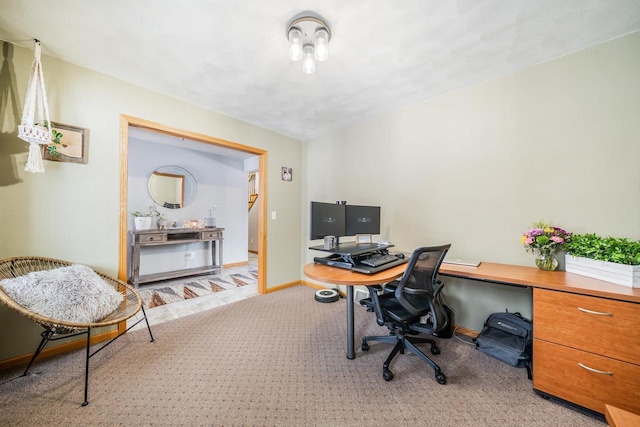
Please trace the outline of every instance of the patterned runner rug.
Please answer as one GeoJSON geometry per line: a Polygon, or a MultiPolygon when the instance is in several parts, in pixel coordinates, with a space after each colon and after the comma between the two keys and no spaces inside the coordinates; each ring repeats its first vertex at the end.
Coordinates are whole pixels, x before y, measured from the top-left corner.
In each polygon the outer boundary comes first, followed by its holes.
{"type": "Polygon", "coordinates": [[[145,289],[144,285],[138,289],[143,301],[144,309],[152,308],[176,302],[216,293],[244,286],[253,285],[257,285],[257,270],[250,270],[245,273],[240,273],[226,274],[188,278],[182,281],[178,282],[173,281],[165,286],[157,285],[145,289]]]}

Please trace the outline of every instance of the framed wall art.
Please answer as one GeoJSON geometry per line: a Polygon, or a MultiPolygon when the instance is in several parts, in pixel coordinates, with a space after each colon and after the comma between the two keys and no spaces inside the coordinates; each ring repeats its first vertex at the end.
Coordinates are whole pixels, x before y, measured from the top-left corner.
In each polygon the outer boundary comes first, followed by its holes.
{"type": "Polygon", "coordinates": [[[286,167],[282,167],[282,180],[285,181],[292,181],[292,168],[286,167]]]}
{"type": "Polygon", "coordinates": [[[51,126],[53,135],[51,144],[42,146],[42,157],[47,160],[76,163],[86,164],[88,160],[89,129],[60,123],[51,121],[51,126]]]}

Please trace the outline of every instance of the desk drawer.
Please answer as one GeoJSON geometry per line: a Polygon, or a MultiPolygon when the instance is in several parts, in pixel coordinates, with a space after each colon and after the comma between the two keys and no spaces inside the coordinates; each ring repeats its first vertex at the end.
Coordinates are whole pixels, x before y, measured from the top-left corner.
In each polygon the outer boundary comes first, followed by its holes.
{"type": "Polygon", "coordinates": [[[533,377],[533,385],[535,389],[572,402],[604,414],[605,403],[633,412],[640,412],[640,366],[596,355],[534,338],[533,377]],[[611,375],[596,373],[580,366],[578,363],[596,370],[612,373],[611,375]]]}
{"type": "Polygon", "coordinates": [[[609,357],[640,365],[640,304],[541,289],[534,289],[533,315],[534,323],[534,337],[561,344],[609,357]]]}
{"type": "Polygon", "coordinates": [[[155,234],[141,234],[140,237],[140,243],[143,244],[147,243],[164,242],[166,239],[166,234],[162,233],[159,233],[155,234]]]}
{"type": "Polygon", "coordinates": [[[222,231],[203,231],[201,234],[201,239],[204,240],[214,240],[221,239],[222,237],[222,231]]]}

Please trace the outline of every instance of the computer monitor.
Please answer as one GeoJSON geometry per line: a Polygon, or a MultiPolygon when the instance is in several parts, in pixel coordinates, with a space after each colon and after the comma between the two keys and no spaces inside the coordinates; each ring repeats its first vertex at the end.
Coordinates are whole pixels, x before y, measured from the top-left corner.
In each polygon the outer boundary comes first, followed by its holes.
{"type": "Polygon", "coordinates": [[[311,215],[310,238],[311,240],[324,238],[326,236],[335,236],[337,237],[345,235],[345,205],[332,203],[317,202],[311,201],[311,215]]]}
{"type": "Polygon", "coordinates": [[[346,236],[352,236],[358,234],[380,234],[380,206],[369,206],[347,205],[346,208],[346,236]]]}

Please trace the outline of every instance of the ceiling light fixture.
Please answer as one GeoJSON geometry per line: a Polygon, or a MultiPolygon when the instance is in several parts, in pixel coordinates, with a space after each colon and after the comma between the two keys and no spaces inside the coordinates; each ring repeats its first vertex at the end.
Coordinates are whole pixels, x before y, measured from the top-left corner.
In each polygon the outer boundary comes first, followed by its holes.
{"type": "Polygon", "coordinates": [[[329,27],[323,19],[314,14],[306,14],[294,19],[289,25],[287,29],[287,38],[289,42],[289,58],[294,61],[303,60],[303,72],[307,74],[311,74],[315,72],[315,61],[325,61],[328,57],[328,45],[331,38],[331,32],[329,27]]]}

